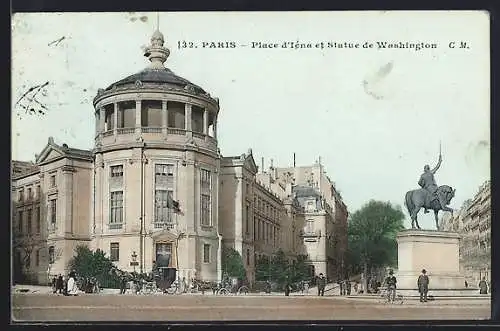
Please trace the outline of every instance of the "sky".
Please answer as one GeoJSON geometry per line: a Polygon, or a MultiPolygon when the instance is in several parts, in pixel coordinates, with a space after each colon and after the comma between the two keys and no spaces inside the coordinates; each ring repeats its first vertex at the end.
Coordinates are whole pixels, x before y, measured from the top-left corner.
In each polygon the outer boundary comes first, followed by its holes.
{"type": "MultiPolygon", "coordinates": [[[[489,17],[486,12],[388,12],[361,12],[260,12],[120,13],[44,13],[14,14],[12,22],[12,159],[30,161],[45,147],[49,136],[53,136],[56,143],[84,149],[92,149],[95,126],[92,101],[98,89],[144,69],[149,63],[142,53],[157,25],[157,17],[171,54],[165,65],[179,75],[202,87],[220,102],[218,141],[223,156],[239,155],[252,148],[257,165],[263,156],[267,168],[272,158],[275,166],[291,166],[295,152],[297,165],[311,165],[320,157],[328,175],[341,193],[351,213],[372,199],[387,201],[402,206],[406,191],[417,188],[417,182],[425,164],[436,165],[441,144],[443,160],[435,181],[456,188],[456,195],[449,206],[458,210],[465,199],[472,198],[482,183],[490,178],[490,100],[489,17]],[[435,44],[436,48],[379,48],[377,42],[435,44]],[[233,41],[235,48],[209,48],[212,42],[226,44],[233,41]],[[280,47],[286,42],[302,43],[304,48],[280,47]],[[251,47],[259,42],[279,47],[271,48],[251,47]],[[358,44],[358,48],[338,48],[343,43],[358,44]],[[183,41],[198,47],[179,48],[183,41]],[[327,47],[329,42],[337,47],[327,47]]],[[[419,220],[422,227],[434,228],[433,215],[420,213],[419,220]]]]}

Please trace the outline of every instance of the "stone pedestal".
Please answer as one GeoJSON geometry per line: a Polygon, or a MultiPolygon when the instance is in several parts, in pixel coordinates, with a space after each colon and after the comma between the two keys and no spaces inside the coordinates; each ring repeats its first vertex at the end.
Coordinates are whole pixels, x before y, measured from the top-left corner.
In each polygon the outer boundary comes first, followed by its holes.
{"type": "Polygon", "coordinates": [[[404,230],[397,235],[398,251],[398,271],[396,275],[397,278],[398,290],[417,291],[417,281],[418,277],[421,273],[422,269],[426,270],[429,277],[429,294],[433,292],[453,292],[465,290],[464,279],[460,274],[459,269],[459,242],[460,236],[458,233],[427,230],[404,230]]]}

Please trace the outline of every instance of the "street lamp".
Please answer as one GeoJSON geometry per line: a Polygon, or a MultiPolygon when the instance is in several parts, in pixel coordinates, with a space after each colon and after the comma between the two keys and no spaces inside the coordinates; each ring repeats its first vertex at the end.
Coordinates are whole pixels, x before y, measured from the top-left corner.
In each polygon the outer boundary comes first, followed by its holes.
{"type": "Polygon", "coordinates": [[[131,256],[132,260],[132,262],[130,263],[133,267],[133,271],[135,275],[135,268],[137,264],[137,255],[135,251],[134,250],[131,256]]]}

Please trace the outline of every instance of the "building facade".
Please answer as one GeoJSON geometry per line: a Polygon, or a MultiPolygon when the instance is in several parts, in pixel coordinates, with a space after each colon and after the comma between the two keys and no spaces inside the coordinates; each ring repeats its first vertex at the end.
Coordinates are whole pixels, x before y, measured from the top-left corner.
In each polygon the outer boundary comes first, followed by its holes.
{"type": "Polygon", "coordinates": [[[34,163],[14,162],[12,168],[14,247],[15,264],[20,266],[18,274],[29,275],[29,281],[43,283],[52,276],[68,272],[68,264],[76,246],[83,244],[104,251],[120,270],[150,272],[155,265],[175,278],[220,280],[222,275],[221,256],[222,246],[232,247],[240,252],[250,281],[254,280],[255,262],[258,256],[272,254],[280,248],[292,259],[299,254],[307,254],[318,273],[332,274],[339,268],[346,235],[341,224],[347,224],[347,210],[319,164],[310,168],[317,172],[314,184],[306,183],[318,206],[306,210],[307,202],[293,178],[302,184],[303,170],[292,168],[294,176],[280,178],[281,170],[271,168],[269,172],[259,171],[251,151],[238,157],[223,157],[219,151],[217,137],[217,122],[220,109],[218,100],[200,87],[177,75],[163,65],[171,52],[164,46],[164,36],[156,30],[144,54],[151,62],[147,68],[99,90],[94,100],[95,133],[93,150],[80,150],[57,144],[51,138],[34,163]],[[306,227],[306,219],[315,223],[313,231],[306,227]]]}
{"type": "Polygon", "coordinates": [[[460,233],[461,237],[459,249],[461,272],[469,283],[477,285],[480,279],[484,277],[489,281],[491,280],[491,182],[487,180],[479,189],[478,193],[471,199],[465,201],[460,210],[452,218],[450,214],[442,218],[441,227],[444,231],[451,231],[460,233]]]}

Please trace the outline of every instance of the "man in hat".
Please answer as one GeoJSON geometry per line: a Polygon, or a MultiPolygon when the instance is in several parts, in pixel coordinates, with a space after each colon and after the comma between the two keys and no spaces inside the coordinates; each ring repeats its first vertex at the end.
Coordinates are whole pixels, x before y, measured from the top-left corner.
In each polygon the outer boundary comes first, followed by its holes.
{"type": "Polygon", "coordinates": [[[326,279],[322,273],[320,273],[319,276],[317,283],[318,289],[318,296],[324,296],[325,289],[326,285],[326,279]]]}
{"type": "Polygon", "coordinates": [[[387,289],[388,301],[392,303],[393,302],[394,302],[396,294],[396,287],[397,281],[396,277],[395,277],[392,269],[390,270],[389,271],[389,275],[386,277],[385,282],[387,286],[387,289]]]}
{"type": "Polygon", "coordinates": [[[420,295],[420,302],[427,302],[427,297],[429,281],[429,277],[426,275],[426,271],[427,270],[423,269],[421,274],[418,278],[417,284],[420,295]]]}

